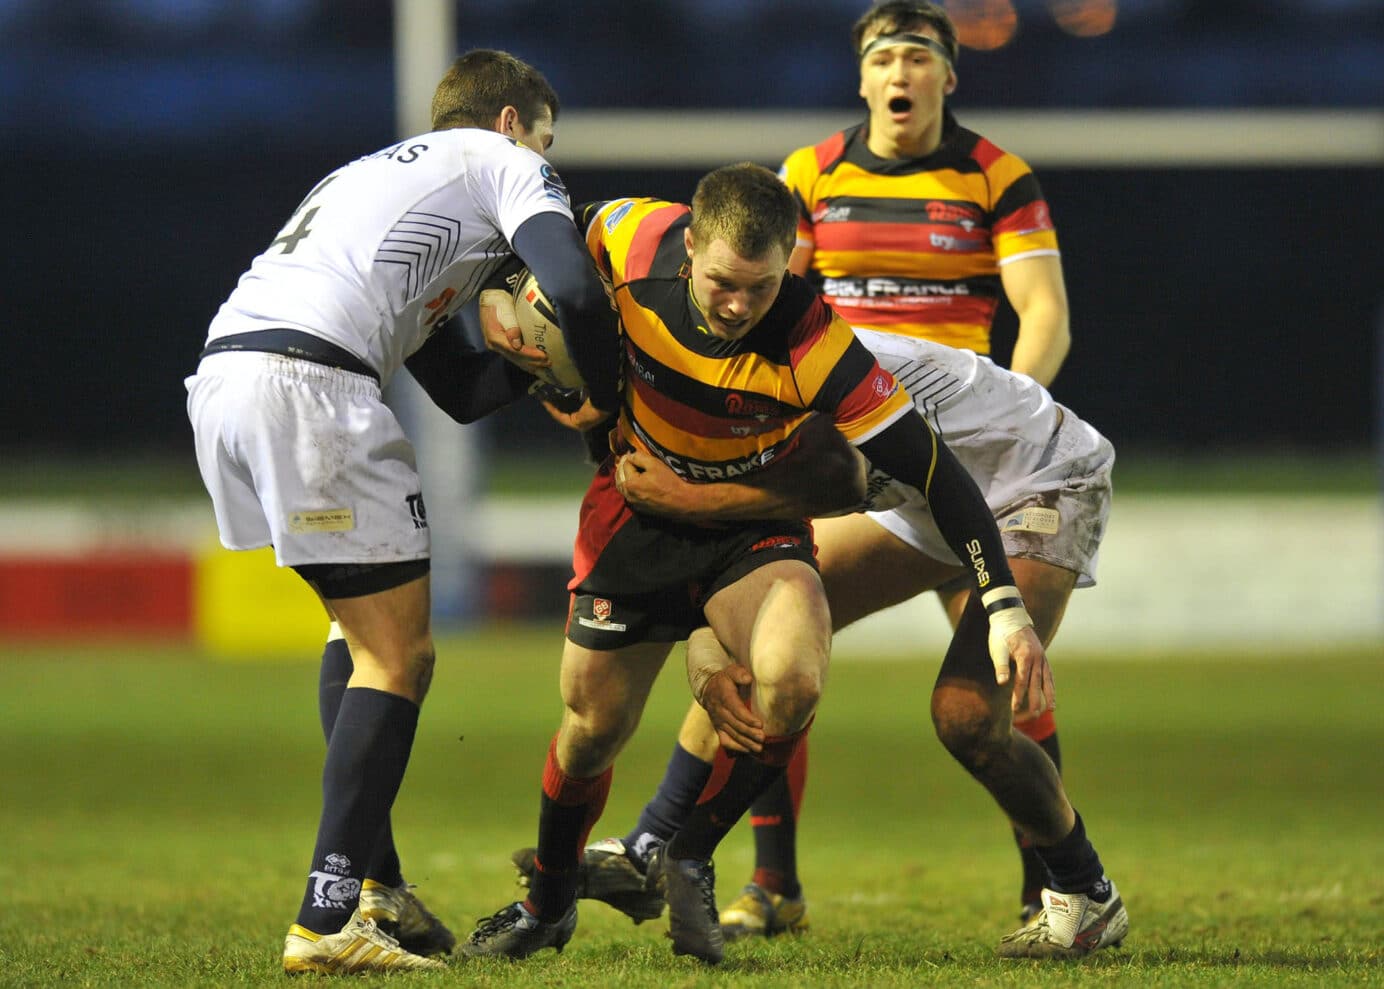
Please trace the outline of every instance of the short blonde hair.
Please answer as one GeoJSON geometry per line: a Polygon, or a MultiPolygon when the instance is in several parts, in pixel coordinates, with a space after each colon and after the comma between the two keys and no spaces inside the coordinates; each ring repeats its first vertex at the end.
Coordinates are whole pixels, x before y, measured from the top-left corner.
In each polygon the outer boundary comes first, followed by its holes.
{"type": "Polygon", "coordinates": [[[700,180],[693,195],[690,228],[695,245],[707,245],[720,238],[741,257],[755,259],[764,257],[775,247],[783,248],[786,257],[792,253],[796,239],[798,209],[792,194],[774,172],[754,163],[743,162],[715,169],[700,180]]]}

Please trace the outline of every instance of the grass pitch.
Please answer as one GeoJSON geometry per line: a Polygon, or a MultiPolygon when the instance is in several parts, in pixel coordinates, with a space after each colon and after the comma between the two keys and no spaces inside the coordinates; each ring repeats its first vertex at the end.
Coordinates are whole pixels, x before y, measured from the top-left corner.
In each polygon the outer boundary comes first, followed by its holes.
{"type": "MultiPolygon", "coordinates": [[[[1018,862],[1001,815],[933,740],[925,701],[938,659],[886,663],[839,655],[813,737],[813,769],[800,836],[801,868],[814,928],[804,939],[732,945],[718,970],[670,955],[663,920],[635,926],[602,904],[584,903],[578,934],[562,956],[547,951],[522,964],[459,961],[446,973],[393,976],[390,985],[681,987],[991,985],[1384,985],[1384,733],[1378,711],[1384,672],[1374,652],[1256,657],[1169,656],[1115,662],[1054,655],[1068,787],[1131,913],[1126,946],[1076,963],[1000,963],[992,947],[1015,924],[1018,862]]],[[[181,649],[6,648],[0,656],[0,880],[0,985],[280,985],[279,946],[300,898],[316,820],[322,744],[316,722],[316,662],[226,663],[181,649]]],[[[517,895],[507,853],[534,840],[542,756],[559,714],[556,675],[559,629],[494,631],[446,639],[394,823],[409,880],[459,934],[517,895]]],[[[687,697],[676,652],[656,690],[640,732],[617,766],[614,791],[595,835],[624,833],[662,771],[687,697]]],[[[722,903],[748,878],[752,845],[743,826],[717,856],[722,903]]]]}

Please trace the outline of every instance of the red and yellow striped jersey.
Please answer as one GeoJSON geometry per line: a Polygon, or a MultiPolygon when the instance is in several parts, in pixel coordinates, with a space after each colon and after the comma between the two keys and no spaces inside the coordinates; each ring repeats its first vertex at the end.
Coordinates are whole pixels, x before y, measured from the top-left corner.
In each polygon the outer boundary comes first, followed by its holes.
{"type": "Polygon", "coordinates": [[[622,199],[585,206],[577,211],[591,253],[610,284],[622,324],[626,366],[620,424],[621,436],[658,457],[688,481],[705,482],[734,478],[762,468],[794,449],[797,429],[813,411],[830,416],[847,439],[858,444],[914,410],[910,399],[805,279],[786,273],[776,301],[760,322],[738,341],[712,336],[690,290],[690,264],[683,241],[691,211],[684,205],[648,199],[622,199]]]}
{"type": "Polygon", "coordinates": [[[947,113],[941,146],[932,154],[919,159],[883,159],[868,150],[866,123],[838,133],[817,145],[796,150],[783,163],[779,173],[797,199],[801,213],[797,244],[813,249],[810,278],[834,309],[851,325],[925,339],[986,354],[990,352],[990,332],[1001,294],[999,266],[1017,259],[1058,253],[1057,236],[1037,180],[1025,162],[961,126],[947,113]]]}

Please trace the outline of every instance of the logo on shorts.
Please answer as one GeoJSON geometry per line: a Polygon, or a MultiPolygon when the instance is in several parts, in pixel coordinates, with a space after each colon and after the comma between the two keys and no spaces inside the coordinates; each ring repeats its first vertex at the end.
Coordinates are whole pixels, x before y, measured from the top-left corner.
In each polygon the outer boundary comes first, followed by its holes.
{"type": "Polygon", "coordinates": [[[761,540],[752,545],[750,549],[751,553],[767,550],[778,549],[795,549],[801,546],[802,542],[798,537],[786,535],[770,536],[761,540]]]}
{"type": "Polygon", "coordinates": [[[301,534],[320,532],[341,532],[352,531],[355,527],[353,511],[351,508],[332,508],[327,509],[291,512],[287,519],[287,528],[290,533],[301,534]]]}
{"type": "Polygon", "coordinates": [[[416,529],[423,529],[428,527],[426,510],[421,492],[406,496],[405,500],[416,529]]]}
{"type": "Polygon", "coordinates": [[[613,613],[613,606],[610,600],[596,597],[592,599],[591,606],[592,618],[588,618],[583,615],[576,615],[576,622],[583,627],[605,632],[624,632],[628,630],[628,626],[623,623],[611,621],[613,613]]]}
{"type": "Polygon", "coordinates": [[[1045,534],[1057,534],[1060,529],[1060,514],[1057,510],[1035,506],[1026,508],[1001,520],[999,526],[1002,532],[1023,531],[1045,534]]]}

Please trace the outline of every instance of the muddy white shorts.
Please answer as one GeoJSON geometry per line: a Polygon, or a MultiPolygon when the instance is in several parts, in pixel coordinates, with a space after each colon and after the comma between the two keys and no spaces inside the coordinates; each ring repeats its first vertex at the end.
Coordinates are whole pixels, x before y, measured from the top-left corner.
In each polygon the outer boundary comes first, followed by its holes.
{"type": "Polygon", "coordinates": [[[429,533],[414,452],[393,412],[383,403],[378,383],[368,376],[286,356],[255,352],[208,354],[185,382],[199,468],[212,501],[222,544],[233,551],[273,545],[279,566],[314,564],[377,564],[426,559],[430,552],[429,533]]]}

